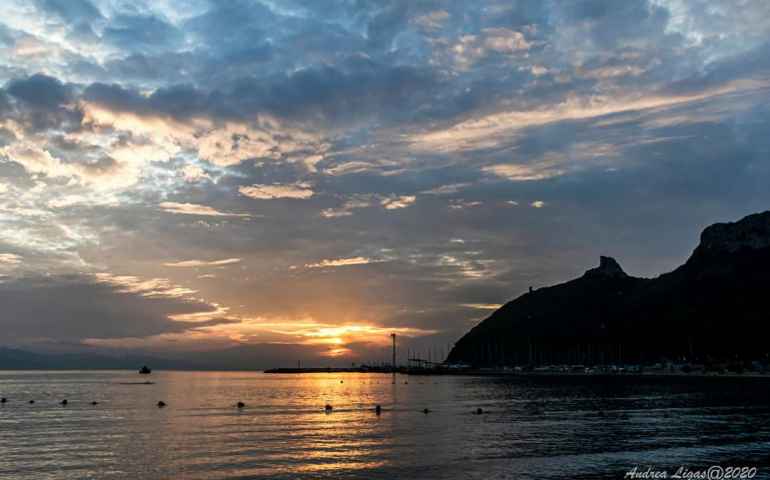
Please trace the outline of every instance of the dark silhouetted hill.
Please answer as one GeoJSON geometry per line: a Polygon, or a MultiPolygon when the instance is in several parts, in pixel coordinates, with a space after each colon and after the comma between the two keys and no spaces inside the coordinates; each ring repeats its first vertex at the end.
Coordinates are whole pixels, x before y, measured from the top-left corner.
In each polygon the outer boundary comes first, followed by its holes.
{"type": "Polygon", "coordinates": [[[684,359],[690,361],[767,360],[770,355],[770,211],[748,216],[737,222],[715,224],[705,229],[697,247],[688,261],[677,269],[653,279],[629,277],[614,259],[602,256],[599,267],[589,270],[581,278],[525,294],[506,304],[475,327],[458,341],[447,359],[448,363],[466,362],[479,366],[509,364],[619,364],[684,359]]]}

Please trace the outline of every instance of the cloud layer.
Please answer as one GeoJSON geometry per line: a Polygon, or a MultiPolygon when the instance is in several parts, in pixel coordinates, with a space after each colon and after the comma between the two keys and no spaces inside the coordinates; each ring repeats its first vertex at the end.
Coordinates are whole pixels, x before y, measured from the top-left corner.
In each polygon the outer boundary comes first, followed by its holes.
{"type": "Polygon", "coordinates": [[[647,0],[423,2],[386,1],[184,2],[10,1],[0,6],[0,277],[11,311],[0,320],[8,347],[60,340],[83,346],[152,348],[158,351],[286,343],[319,355],[313,328],[327,328],[323,345],[342,359],[359,358],[391,329],[402,329],[404,346],[427,348],[452,342],[490,310],[528,288],[571,278],[594,264],[598,254],[611,254],[635,275],[654,275],[682,263],[705,225],[769,208],[770,184],[768,3],[763,1],[647,0]],[[51,292],[38,322],[20,326],[21,313],[40,292],[51,292]],[[130,291],[159,278],[180,298],[130,291]],[[273,328],[276,323],[324,327],[273,328]],[[193,328],[190,318],[215,322],[193,328]]]}

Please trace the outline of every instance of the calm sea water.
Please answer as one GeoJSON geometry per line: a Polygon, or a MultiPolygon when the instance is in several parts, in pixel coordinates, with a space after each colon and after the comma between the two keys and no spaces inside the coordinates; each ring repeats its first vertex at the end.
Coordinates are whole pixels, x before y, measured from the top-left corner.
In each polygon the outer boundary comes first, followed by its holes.
{"type": "Polygon", "coordinates": [[[9,399],[0,408],[0,478],[164,478],[200,479],[217,478],[395,478],[421,479],[516,478],[622,478],[631,467],[676,470],[680,465],[694,470],[714,465],[758,467],[757,478],[770,478],[770,379],[714,378],[661,379],[621,376],[523,377],[514,379],[466,377],[397,377],[394,385],[389,375],[361,374],[324,374],[282,375],[236,372],[155,372],[148,377],[131,372],[0,372],[0,395],[9,399]],[[379,416],[372,410],[377,403],[384,408],[379,416]],[[323,410],[327,402],[335,407],[330,414],[323,410]],[[169,405],[163,409],[155,406],[161,399],[169,405]],[[242,410],[234,406],[239,400],[247,404],[242,410]],[[128,384],[152,380],[152,385],[128,384]],[[484,409],[484,415],[474,414],[478,406],[484,409]],[[67,407],[58,403],[66,397],[67,407]]]}

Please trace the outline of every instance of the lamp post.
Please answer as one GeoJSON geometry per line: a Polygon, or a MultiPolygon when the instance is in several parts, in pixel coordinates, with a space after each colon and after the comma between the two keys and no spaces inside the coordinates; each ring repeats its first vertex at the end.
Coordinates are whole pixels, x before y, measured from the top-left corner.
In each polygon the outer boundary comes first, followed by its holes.
{"type": "Polygon", "coordinates": [[[395,374],[396,368],[396,333],[391,333],[391,337],[393,341],[393,364],[392,362],[393,367],[393,371],[395,374]]]}

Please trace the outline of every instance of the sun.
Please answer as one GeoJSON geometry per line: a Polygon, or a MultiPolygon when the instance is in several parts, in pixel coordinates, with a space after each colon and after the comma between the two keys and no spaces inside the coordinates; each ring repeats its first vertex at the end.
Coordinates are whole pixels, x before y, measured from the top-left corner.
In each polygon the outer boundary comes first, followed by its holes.
{"type": "Polygon", "coordinates": [[[353,353],[350,349],[343,347],[339,348],[332,348],[320,354],[329,357],[337,357],[349,355],[353,353]]]}

